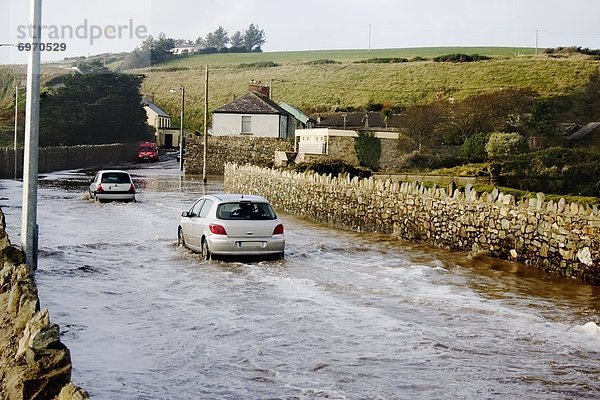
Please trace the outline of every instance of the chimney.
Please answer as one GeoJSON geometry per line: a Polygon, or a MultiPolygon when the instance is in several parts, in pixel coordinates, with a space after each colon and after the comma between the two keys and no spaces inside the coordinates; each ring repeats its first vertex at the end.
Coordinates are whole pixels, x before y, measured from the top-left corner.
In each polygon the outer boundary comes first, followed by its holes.
{"type": "Polygon", "coordinates": [[[268,98],[270,98],[270,88],[268,85],[264,85],[259,81],[251,80],[249,86],[249,91],[253,92],[258,93],[268,98]]]}

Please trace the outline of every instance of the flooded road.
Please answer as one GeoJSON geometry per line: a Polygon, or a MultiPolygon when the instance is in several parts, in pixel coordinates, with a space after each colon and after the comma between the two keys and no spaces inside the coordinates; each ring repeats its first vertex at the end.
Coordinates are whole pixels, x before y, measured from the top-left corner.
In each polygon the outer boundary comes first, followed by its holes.
{"type": "MultiPolygon", "coordinates": [[[[180,213],[202,194],[222,191],[222,181],[212,180],[204,187],[199,177],[182,177],[174,162],[129,167],[139,189],[137,204],[92,203],[83,196],[90,177],[80,172],[65,172],[42,176],[39,192],[39,267],[36,276],[42,307],[50,310],[51,320],[61,326],[62,339],[71,351],[74,382],[89,391],[93,399],[456,399],[600,399],[600,334],[592,322],[600,325],[600,288],[547,276],[528,267],[392,240],[388,237],[340,231],[280,212],[286,228],[287,246],[285,260],[250,263],[201,260],[199,256],[176,246],[176,230],[180,213]]],[[[0,179],[0,206],[6,214],[7,230],[13,243],[19,243],[22,183],[0,179]]]]}

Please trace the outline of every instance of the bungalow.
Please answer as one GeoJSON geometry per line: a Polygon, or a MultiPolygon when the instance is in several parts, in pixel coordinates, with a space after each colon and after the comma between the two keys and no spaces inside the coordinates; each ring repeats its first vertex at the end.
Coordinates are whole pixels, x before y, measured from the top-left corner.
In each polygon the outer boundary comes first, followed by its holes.
{"type": "Polygon", "coordinates": [[[256,91],[251,91],[245,95],[226,104],[213,111],[212,134],[216,136],[236,136],[271,137],[283,139],[292,139],[295,131],[296,121],[292,115],[270,99],[268,95],[268,86],[263,86],[260,93],[256,91]]]}
{"type": "Polygon", "coordinates": [[[143,107],[146,112],[148,125],[154,127],[155,131],[155,141],[160,148],[171,148],[175,146],[179,143],[179,138],[180,134],[178,129],[171,127],[171,117],[150,99],[144,99],[142,102],[143,107]]]}

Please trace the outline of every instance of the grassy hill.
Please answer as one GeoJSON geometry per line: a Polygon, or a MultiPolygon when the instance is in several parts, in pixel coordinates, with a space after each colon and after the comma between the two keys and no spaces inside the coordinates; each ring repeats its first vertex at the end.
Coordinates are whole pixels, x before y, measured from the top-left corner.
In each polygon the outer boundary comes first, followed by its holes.
{"type": "MultiPolygon", "coordinates": [[[[474,47],[442,48],[422,48],[367,50],[341,50],[199,55],[185,57],[145,69],[129,71],[147,76],[142,88],[145,95],[154,97],[156,103],[172,115],[177,124],[180,108],[179,86],[186,88],[186,127],[199,129],[203,126],[204,69],[207,64],[210,70],[209,97],[209,112],[214,109],[246,93],[250,80],[259,80],[266,84],[272,83],[272,94],[275,101],[287,101],[310,113],[330,111],[346,107],[362,107],[369,103],[383,103],[389,106],[405,106],[428,103],[437,99],[452,99],[459,101],[473,95],[505,88],[530,88],[547,98],[573,95],[583,89],[592,73],[598,70],[599,61],[580,55],[558,58],[542,54],[536,55],[533,48],[474,47]],[[432,62],[433,57],[457,53],[487,55],[491,60],[466,63],[432,62]],[[376,59],[404,58],[409,62],[381,63],[364,62],[376,59]]],[[[0,128],[12,126],[12,103],[9,97],[13,89],[0,91],[0,128]]],[[[44,81],[69,72],[55,64],[43,65],[44,81]]],[[[118,68],[118,61],[109,65],[118,68]]]]}
{"type": "Polygon", "coordinates": [[[272,83],[272,94],[275,101],[287,101],[309,112],[323,112],[345,107],[361,107],[371,102],[405,106],[428,103],[437,99],[452,99],[459,101],[473,95],[505,88],[532,88],[543,97],[555,97],[572,95],[583,89],[591,74],[598,70],[599,61],[580,56],[553,58],[543,55],[533,56],[534,49],[512,48],[423,48],[413,49],[312,51],[238,54],[195,55],[164,63],[150,69],[134,71],[147,76],[142,89],[146,95],[153,95],[156,102],[173,116],[179,115],[179,96],[169,91],[184,85],[188,96],[186,102],[186,126],[202,127],[204,87],[204,66],[209,65],[209,111],[214,109],[246,93],[250,80],[259,80],[266,84],[272,83]],[[492,60],[466,63],[447,63],[430,61],[433,57],[456,53],[489,55],[492,60]],[[366,60],[378,58],[404,58],[412,60],[418,57],[427,60],[392,63],[365,63],[366,60]]]}

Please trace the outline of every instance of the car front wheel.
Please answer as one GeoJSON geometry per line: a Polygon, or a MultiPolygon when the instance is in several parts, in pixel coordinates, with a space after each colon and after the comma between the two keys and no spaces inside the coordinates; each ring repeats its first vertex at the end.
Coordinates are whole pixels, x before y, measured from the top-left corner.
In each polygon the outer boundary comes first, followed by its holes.
{"type": "Polygon", "coordinates": [[[180,247],[185,247],[185,241],[182,229],[183,228],[179,228],[178,231],[178,236],[177,245],[180,247]]]}
{"type": "Polygon", "coordinates": [[[206,261],[207,261],[211,260],[212,256],[209,249],[207,241],[204,238],[202,241],[202,258],[206,261]]]}

